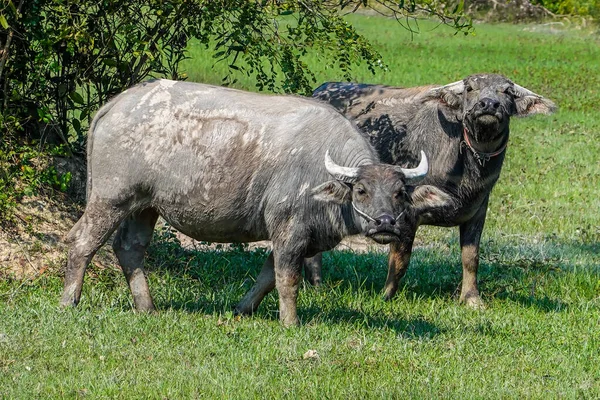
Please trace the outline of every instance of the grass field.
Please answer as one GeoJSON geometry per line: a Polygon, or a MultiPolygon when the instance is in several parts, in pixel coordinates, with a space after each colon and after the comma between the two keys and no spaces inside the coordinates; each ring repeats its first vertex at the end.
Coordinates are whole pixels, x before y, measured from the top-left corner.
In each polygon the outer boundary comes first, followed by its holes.
{"type": "MultiPolygon", "coordinates": [[[[151,289],[160,312],[154,315],[135,314],[125,280],[116,268],[89,267],[81,303],[77,309],[59,310],[58,305],[62,282],[58,272],[27,280],[5,279],[0,281],[0,398],[408,398],[600,398],[600,39],[580,30],[549,31],[548,27],[513,25],[476,25],[476,35],[462,36],[424,21],[413,39],[393,21],[357,15],[351,19],[381,52],[390,69],[375,76],[358,69],[356,80],[404,86],[453,82],[475,72],[500,72],[525,87],[554,100],[561,109],[553,116],[513,120],[507,159],[501,179],[494,190],[483,240],[480,288],[488,308],[478,312],[458,305],[456,296],[461,274],[457,229],[421,228],[409,271],[395,300],[385,303],[380,296],[386,273],[386,255],[374,253],[331,252],[325,256],[324,288],[302,287],[299,299],[300,328],[284,329],[278,324],[276,293],[269,294],[253,318],[234,318],[230,310],[251,285],[265,257],[265,251],[235,247],[206,252],[185,251],[167,231],[158,234],[147,259],[151,289]]],[[[225,71],[197,47],[186,65],[191,80],[218,83],[225,71]]],[[[316,54],[308,62],[314,64],[318,82],[339,79],[337,72],[320,69],[316,54]]],[[[252,82],[241,77],[238,86],[253,89],[252,82]]]]}

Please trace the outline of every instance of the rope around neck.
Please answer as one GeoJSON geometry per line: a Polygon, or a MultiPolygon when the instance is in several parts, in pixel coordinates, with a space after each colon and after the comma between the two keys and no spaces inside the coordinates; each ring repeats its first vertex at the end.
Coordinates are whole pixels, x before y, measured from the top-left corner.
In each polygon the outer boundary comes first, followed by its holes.
{"type": "Polygon", "coordinates": [[[469,137],[467,128],[463,126],[463,139],[462,143],[464,143],[470,150],[473,154],[476,159],[481,166],[485,166],[483,165],[492,158],[497,156],[503,153],[507,147],[508,141],[507,139],[504,144],[497,150],[491,153],[482,152],[475,149],[471,143],[469,137]]]}

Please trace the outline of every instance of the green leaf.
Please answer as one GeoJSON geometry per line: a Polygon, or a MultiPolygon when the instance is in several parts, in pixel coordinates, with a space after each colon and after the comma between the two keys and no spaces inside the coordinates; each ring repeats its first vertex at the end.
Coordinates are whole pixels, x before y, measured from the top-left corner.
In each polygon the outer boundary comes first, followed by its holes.
{"type": "Polygon", "coordinates": [[[4,15],[2,14],[0,14],[0,24],[5,30],[9,28],[9,25],[4,15]]]}
{"type": "Polygon", "coordinates": [[[72,125],[75,130],[78,134],[81,134],[81,125],[80,120],[79,120],[75,118],[72,121],[72,125]]]}
{"type": "Polygon", "coordinates": [[[117,62],[113,59],[109,58],[105,58],[102,60],[103,64],[104,64],[110,67],[115,67],[117,66],[117,62]]]}
{"type": "Polygon", "coordinates": [[[74,102],[78,104],[84,105],[85,103],[83,98],[79,93],[75,92],[71,92],[69,95],[69,96],[73,101],[74,102]]]}
{"type": "Polygon", "coordinates": [[[463,11],[464,5],[464,1],[460,0],[456,5],[453,11],[453,14],[461,13],[463,11]]]}

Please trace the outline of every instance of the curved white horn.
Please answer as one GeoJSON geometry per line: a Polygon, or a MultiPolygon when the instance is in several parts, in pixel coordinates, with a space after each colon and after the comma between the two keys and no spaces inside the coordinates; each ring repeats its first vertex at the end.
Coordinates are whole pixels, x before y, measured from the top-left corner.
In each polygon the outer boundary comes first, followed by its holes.
{"type": "Polygon", "coordinates": [[[408,181],[413,181],[425,177],[428,171],[428,161],[425,153],[422,151],[420,152],[421,158],[419,165],[415,168],[404,168],[398,167],[398,170],[403,173],[408,181]]]}
{"type": "Polygon", "coordinates": [[[465,81],[461,80],[442,86],[436,87],[429,89],[428,93],[433,93],[437,94],[441,92],[443,89],[451,91],[456,94],[461,94],[464,90],[464,82],[465,81]]]}
{"type": "Polygon", "coordinates": [[[464,91],[464,82],[465,81],[461,80],[443,86],[443,88],[445,88],[454,91],[452,92],[460,93],[464,91]]]}
{"type": "Polygon", "coordinates": [[[354,182],[358,176],[359,168],[344,167],[337,164],[333,161],[329,154],[329,150],[327,150],[325,156],[325,165],[328,172],[330,174],[338,180],[350,183],[354,182]]]}
{"type": "Polygon", "coordinates": [[[519,95],[519,97],[530,96],[541,98],[542,96],[539,95],[533,92],[528,89],[521,86],[515,83],[513,83],[513,85],[516,93],[517,92],[519,95]]]}

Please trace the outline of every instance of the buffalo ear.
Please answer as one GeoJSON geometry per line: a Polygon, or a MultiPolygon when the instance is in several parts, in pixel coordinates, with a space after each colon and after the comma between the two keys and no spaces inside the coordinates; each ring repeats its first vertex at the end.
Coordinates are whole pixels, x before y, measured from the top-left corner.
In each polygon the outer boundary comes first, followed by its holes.
{"type": "Polygon", "coordinates": [[[332,202],[340,205],[351,201],[351,190],[348,185],[336,180],[332,180],[326,182],[311,190],[311,193],[316,200],[328,202],[332,202]]]}
{"type": "Polygon", "coordinates": [[[431,101],[448,108],[452,110],[460,110],[462,106],[462,102],[461,93],[457,93],[454,91],[444,87],[437,88],[431,89],[424,94],[422,98],[423,103],[431,101]]]}
{"type": "MultiPolygon", "coordinates": [[[[518,117],[525,117],[537,114],[544,114],[548,115],[553,113],[558,107],[550,100],[538,95],[532,94],[526,94],[526,95],[515,98],[517,112],[515,115],[518,117]]],[[[517,91],[517,96],[519,94],[517,91]]]]}
{"type": "Polygon", "coordinates": [[[409,189],[413,207],[419,211],[447,206],[453,202],[451,196],[445,192],[434,186],[428,185],[421,185],[412,188],[412,190],[409,189]]]}
{"type": "Polygon", "coordinates": [[[433,87],[425,92],[423,98],[424,101],[435,101],[439,104],[453,110],[460,110],[462,107],[462,95],[465,89],[464,81],[459,81],[455,82],[439,87],[433,87]]]}

